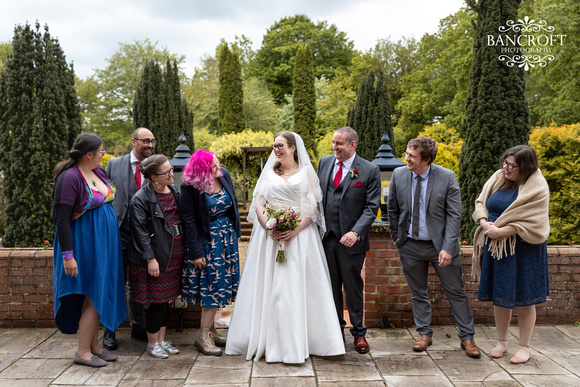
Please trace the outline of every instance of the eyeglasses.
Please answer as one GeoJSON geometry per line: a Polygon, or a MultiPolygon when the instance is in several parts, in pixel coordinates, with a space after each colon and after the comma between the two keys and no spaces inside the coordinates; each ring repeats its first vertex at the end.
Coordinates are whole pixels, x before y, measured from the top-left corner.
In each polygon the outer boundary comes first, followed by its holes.
{"type": "Polygon", "coordinates": [[[275,151],[279,151],[283,149],[284,148],[284,144],[282,143],[280,144],[273,144],[272,147],[275,151]]]}
{"type": "Polygon", "coordinates": [[[96,152],[100,153],[103,157],[105,155],[106,151],[104,150],[100,150],[96,152]]]}
{"type": "Polygon", "coordinates": [[[514,169],[515,168],[519,168],[519,166],[513,165],[515,164],[509,162],[505,160],[503,162],[503,166],[506,166],[509,171],[510,169],[510,171],[514,169]]]}
{"type": "Polygon", "coordinates": [[[135,138],[135,140],[140,141],[142,141],[144,145],[153,145],[153,147],[156,143],[156,141],[155,139],[151,139],[147,138],[143,139],[135,138]]]}
{"type": "Polygon", "coordinates": [[[172,174],[174,173],[174,167],[171,167],[170,169],[165,172],[162,173],[154,174],[155,176],[159,176],[163,175],[167,177],[168,177],[172,174]]]}

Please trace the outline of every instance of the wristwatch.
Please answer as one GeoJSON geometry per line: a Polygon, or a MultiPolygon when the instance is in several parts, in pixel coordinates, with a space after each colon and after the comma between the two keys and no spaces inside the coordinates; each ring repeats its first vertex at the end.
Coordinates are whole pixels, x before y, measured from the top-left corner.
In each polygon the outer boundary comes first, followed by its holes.
{"type": "Polygon", "coordinates": [[[359,237],[359,234],[356,232],[352,230],[350,231],[357,237],[359,237]]]}

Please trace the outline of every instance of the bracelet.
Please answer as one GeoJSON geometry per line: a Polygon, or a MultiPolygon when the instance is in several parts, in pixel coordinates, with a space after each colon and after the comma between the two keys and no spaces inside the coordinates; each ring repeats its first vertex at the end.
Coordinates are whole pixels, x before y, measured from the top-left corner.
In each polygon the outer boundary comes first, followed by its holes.
{"type": "Polygon", "coordinates": [[[73,251],[71,249],[70,251],[66,251],[62,252],[63,259],[66,260],[74,259],[73,251]]]}

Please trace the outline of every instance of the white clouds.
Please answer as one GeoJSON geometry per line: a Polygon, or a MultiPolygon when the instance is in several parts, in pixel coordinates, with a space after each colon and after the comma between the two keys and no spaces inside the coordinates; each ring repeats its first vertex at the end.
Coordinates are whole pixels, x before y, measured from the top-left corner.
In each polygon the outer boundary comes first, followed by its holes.
{"type": "Polygon", "coordinates": [[[185,69],[189,76],[203,55],[214,55],[215,49],[221,38],[232,41],[236,35],[245,35],[253,41],[254,48],[258,48],[268,27],[283,17],[301,13],[308,15],[314,21],[325,20],[346,32],[349,39],[353,40],[357,49],[364,50],[372,48],[378,38],[398,39],[403,36],[414,36],[418,39],[426,32],[433,33],[437,31],[439,20],[459,10],[465,3],[461,0],[408,0],[404,1],[394,0],[227,0],[91,0],[20,0],[4,4],[0,17],[0,42],[8,41],[13,37],[15,25],[39,21],[41,25],[48,24],[50,33],[58,39],[69,61],[74,61],[76,75],[83,78],[92,74],[94,68],[104,68],[107,59],[118,49],[119,44],[147,38],[172,52],[185,55],[187,60],[185,69]]]}

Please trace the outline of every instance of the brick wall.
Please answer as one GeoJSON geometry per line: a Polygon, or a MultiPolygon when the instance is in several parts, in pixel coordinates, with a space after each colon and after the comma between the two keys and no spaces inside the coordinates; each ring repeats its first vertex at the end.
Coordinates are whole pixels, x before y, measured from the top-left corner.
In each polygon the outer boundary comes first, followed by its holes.
{"type": "MultiPolygon", "coordinates": [[[[0,248],[0,328],[23,327],[54,327],[53,314],[52,279],[52,249],[13,249],[0,248]]],[[[396,248],[390,237],[386,225],[375,223],[371,230],[371,250],[367,254],[363,271],[365,282],[365,322],[368,327],[392,327],[413,326],[411,306],[411,296],[402,272],[396,248]]],[[[569,324],[580,320],[580,249],[564,246],[550,246],[548,250],[551,294],[548,301],[537,308],[538,324],[569,324]]],[[[463,247],[462,258],[465,286],[475,314],[475,323],[480,324],[494,324],[492,304],[477,301],[478,284],[471,276],[470,258],[472,251],[471,247],[463,247]]],[[[429,275],[434,324],[454,324],[449,305],[441,285],[432,268],[429,275]]],[[[199,325],[200,311],[190,307],[184,312],[183,327],[190,328],[199,325]]],[[[176,327],[178,319],[178,310],[171,309],[168,326],[176,327]]]]}
{"type": "MultiPolygon", "coordinates": [[[[396,247],[392,241],[386,225],[375,223],[371,230],[371,249],[367,254],[363,271],[365,282],[365,322],[368,327],[406,327],[413,326],[412,314],[411,295],[402,271],[396,247]]],[[[546,303],[537,306],[537,324],[570,324],[580,320],[580,248],[564,246],[549,246],[548,250],[551,293],[546,303]]],[[[461,254],[465,287],[473,309],[476,324],[494,325],[492,302],[477,301],[478,283],[471,275],[471,263],[472,247],[462,247],[461,254]]],[[[442,286],[432,267],[429,269],[429,278],[433,325],[455,324],[442,286]]],[[[515,311],[513,322],[517,320],[515,311]]]]}

